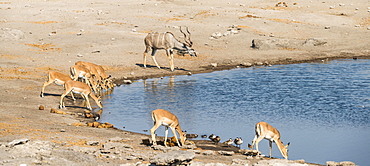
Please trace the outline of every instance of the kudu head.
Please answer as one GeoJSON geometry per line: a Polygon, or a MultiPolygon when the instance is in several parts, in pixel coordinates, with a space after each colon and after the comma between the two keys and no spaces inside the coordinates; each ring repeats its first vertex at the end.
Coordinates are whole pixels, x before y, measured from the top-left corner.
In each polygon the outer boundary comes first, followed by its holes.
{"type": "Polygon", "coordinates": [[[183,32],[181,26],[180,27],[180,31],[183,35],[184,33],[184,40],[185,42],[183,43],[183,47],[186,51],[184,52],[190,54],[192,56],[197,57],[195,50],[192,47],[193,43],[192,42],[190,39],[191,34],[188,29],[188,27],[186,27],[186,30],[188,34],[187,36],[186,33],[183,32]]]}

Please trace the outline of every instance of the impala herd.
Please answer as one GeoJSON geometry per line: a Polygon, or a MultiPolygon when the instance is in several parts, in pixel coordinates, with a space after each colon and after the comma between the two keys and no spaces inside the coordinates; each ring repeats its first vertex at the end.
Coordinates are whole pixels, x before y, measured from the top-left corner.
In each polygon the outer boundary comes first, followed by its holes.
{"type": "MultiPolygon", "coordinates": [[[[47,81],[42,85],[40,97],[44,97],[44,93],[45,87],[53,83],[57,85],[64,86],[65,91],[60,98],[60,109],[65,107],[63,100],[67,94],[71,94],[72,99],[76,100],[73,93],[80,94],[86,102],[87,109],[92,110],[88,96],[90,96],[101,109],[103,107],[100,100],[100,96],[98,97],[94,94],[104,90],[113,89],[114,85],[109,74],[108,76],[102,66],[93,63],[78,61],[70,69],[70,76],[54,71],[48,72],[47,81]]],[[[176,39],[173,33],[169,32],[160,33],[156,32],[149,33],[144,40],[145,46],[143,67],[146,68],[146,55],[152,49],[151,56],[156,66],[160,69],[160,67],[155,58],[155,54],[158,49],[164,49],[170,62],[170,70],[174,72],[173,51],[176,50],[180,53],[189,55],[196,57],[196,53],[192,47],[192,43],[189,30],[186,27],[187,35],[180,26],[180,31],[184,36],[184,43],[176,39]]],[[[166,142],[168,134],[168,128],[170,128],[174,136],[175,141],[178,146],[185,145],[186,137],[186,133],[182,131],[177,117],[169,111],[161,109],[155,109],[151,114],[154,124],[150,131],[153,145],[157,144],[155,136],[155,132],[161,125],[165,126],[165,141],[164,145],[167,146],[166,142]],[[180,137],[180,141],[178,140],[176,132],[177,131],[180,137]]],[[[279,131],[266,122],[258,122],[255,127],[255,136],[252,142],[252,145],[247,144],[249,148],[253,149],[255,144],[257,152],[259,142],[263,139],[269,140],[270,152],[269,154],[271,158],[272,143],[274,142],[285,159],[288,159],[288,150],[289,142],[286,146],[281,142],[279,131]]],[[[237,146],[243,143],[242,139],[238,137],[234,141],[237,146]]],[[[220,141],[220,137],[212,134],[210,137],[214,141],[218,137],[218,142],[220,141]]],[[[229,146],[233,141],[230,137],[229,141],[226,141],[229,146]]]]}
{"type": "Polygon", "coordinates": [[[102,105],[100,101],[100,97],[98,97],[94,94],[104,90],[113,89],[114,85],[112,81],[101,66],[88,62],[84,62],[80,61],[75,63],[75,65],[70,68],[71,75],[69,76],[63,74],[55,71],[51,71],[48,73],[47,80],[43,85],[41,89],[40,97],[44,97],[45,87],[53,83],[57,85],[64,86],[65,92],[61,95],[59,108],[64,108],[65,106],[63,100],[66,95],[70,93],[73,100],[76,100],[73,93],[80,94],[86,101],[86,105],[89,110],[92,110],[88,95],[92,98],[101,109],[102,105]],[[78,81],[79,77],[82,82],[78,81]]]}

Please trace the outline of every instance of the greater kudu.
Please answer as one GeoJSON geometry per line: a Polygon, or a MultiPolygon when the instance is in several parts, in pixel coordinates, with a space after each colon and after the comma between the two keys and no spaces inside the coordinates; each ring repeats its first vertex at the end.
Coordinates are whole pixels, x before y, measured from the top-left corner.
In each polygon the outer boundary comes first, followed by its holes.
{"type": "Polygon", "coordinates": [[[188,29],[189,28],[186,28],[189,35],[187,35],[182,31],[180,26],[180,32],[184,34],[184,38],[185,42],[183,43],[176,39],[173,33],[169,32],[160,33],[156,32],[152,32],[147,35],[144,40],[146,48],[144,52],[144,68],[146,68],[146,56],[149,51],[152,50],[152,51],[151,55],[154,62],[159,69],[160,69],[160,67],[157,62],[155,58],[155,54],[158,49],[165,49],[166,51],[167,57],[169,58],[171,71],[174,71],[173,55],[173,51],[174,49],[179,51],[183,53],[187,53],[195,57],[197,56],[196,53],[192,47],[192,43],[190,39],[190,35],[191,35],[188,29]]]}

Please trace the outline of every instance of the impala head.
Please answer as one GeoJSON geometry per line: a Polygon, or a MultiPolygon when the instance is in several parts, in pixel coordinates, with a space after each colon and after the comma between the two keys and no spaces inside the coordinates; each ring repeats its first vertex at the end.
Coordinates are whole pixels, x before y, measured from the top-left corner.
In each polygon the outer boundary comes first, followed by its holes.
{"type": "Polygon", "coordinates": [[[104,107],[102,106],[101,97],[99,96],[96,103],[97,103],[97,104],[100,108],[104,107]]]}
{"type": "Polygon", "coordinates": [[[285,159],[288,159],[288,147],[290,144],[290,142],[282,148],[281,151],[282,154],[285,159]]]}
{"type": "Polygon", "coordinates": [[[185,145],[186,137],[186,131],[182,131],[181,134],[179,131],[180,139],[181,146],[185,145]]]}

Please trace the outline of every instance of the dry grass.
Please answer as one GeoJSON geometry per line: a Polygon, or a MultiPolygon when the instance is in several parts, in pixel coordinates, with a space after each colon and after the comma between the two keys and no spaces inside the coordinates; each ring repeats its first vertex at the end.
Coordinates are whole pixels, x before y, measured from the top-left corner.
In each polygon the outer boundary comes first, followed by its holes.
{"type": "Polygon", "coordinates": [[[38,21],[36,22],[27,22],[29,23],[42,24],[46,24],[59,23],[56,21],[38,21]]]}
{"type": "Polygon", "coordinates": [[[314,24],[306,23],[294,20],[283,19],[273,18],[271,19],[266,19],[269,20],[282,23],[289,24],[295,23],[300,24],[308,25],[317,26],[314,24]]]}
{"type": "MultiPolygon", "coordinates": [[[[29,68],[21,67],[17,67],[15,68],[0,68],[1,73],[0,74],[0,78],[3,79],[9,80],[16,79],[36,79],[43,78],[46,76],[43,74],[44,75],[40,75],[40,73],[45,73],[47,72],[44,72],[43,68],[29,68]]],[[[52,69],[51,67],[50,69],[52,69]]]]}
{"type": "Polygon", "coordinates": [[[239,25],[236,27],[241,28],[246,28],[252,30],[254,33],[259,34],[264,34],[264,32],[259,31],[251,27],[242,25],[239,25]]]}
{"type": "MultiPolygon", "coordinates": [[[[48,43],[44,44],[32,44],[26,43],[25,45],[41,49],[37,51],[62,51],[62,49],[60,48],[54,47],[56,46],[48,43]]],[[[31,48],[30,50],[32,50],[31,48]]]]}
{"type": "Polygon", "coordinates": [[[246,18],[263,18],[261,17],[256,16],[249,14],[245,15],[247,16],[243,16],[239,17],[239,19],[246,18]]]}
{"type": "Polygon", "coordinates": [[[7,54],[2,54],[1,53],[0,58],[9,59],[14,59],[20,57],[20,56],[11,55],[7,54]]]}

